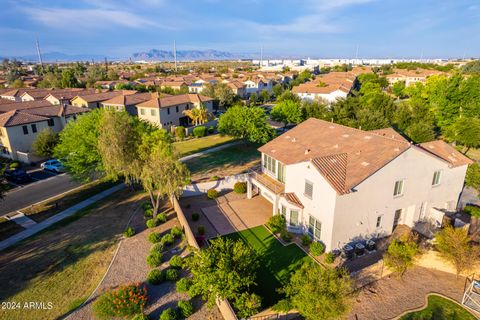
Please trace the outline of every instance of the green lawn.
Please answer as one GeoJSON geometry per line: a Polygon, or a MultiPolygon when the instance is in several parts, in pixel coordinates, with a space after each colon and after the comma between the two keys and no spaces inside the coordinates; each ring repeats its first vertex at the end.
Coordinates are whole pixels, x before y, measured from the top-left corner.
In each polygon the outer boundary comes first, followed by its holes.
{"type": "Polygon", "coordinates": [[[36,222],[40,222],[72,206],[118,184],[118,182],[96,180],[80,187],[65,194],[53,198],[49,200],[21,210],[23,213],[36,222]]]}
{"type": "Polygon", "coordinates": [[[448,320],[452,319],[459,320],[475,320],[474,316],[462,307],[455,303],[449,300],[436,295],[430,295],[428,298],[428,305],[425,309],[415,312],[409,313],[400,318],[402,320],[448,320]]]}
{"type": "Polygon", "coordinates": [[[205,150],[214,147],[219,146],[223,144],[231,142],[235,140],[234,138],[226,135],[223,136],[219,134],[210,135],[205,137],[199,138],[194,138],[186,141],[176,142],[173,144],[178,152],[183,156],[185,156],[205,150]]]}
{"type": "Polygon", "coordinates": [[[215,175],[224,176],[240,173],[254,165],[260,161],[260,154],[257,149],[259,145],[245,144],[238,144],[221,150],[203,155],[187,161],[185,162],[192,175],[192,180],[196,180],[202,178],[215,175]]]}
{"type": "Polygon", "coordinates": [[[273,306],[284,296],[275,290],[282,288],[289,280],[291,273],[295,271],[306,259],[311,259],[299,247],[294,244],[284,246],[263,226],[259,226],[247,230],[224,236],[236,240],[240,239],[244,241],[254,249],[259,254],[260,262],[260,267],[257,274],[257,281],[258,285],[254,291],[262,297],[262,307],[267,308],[273,306]]]}

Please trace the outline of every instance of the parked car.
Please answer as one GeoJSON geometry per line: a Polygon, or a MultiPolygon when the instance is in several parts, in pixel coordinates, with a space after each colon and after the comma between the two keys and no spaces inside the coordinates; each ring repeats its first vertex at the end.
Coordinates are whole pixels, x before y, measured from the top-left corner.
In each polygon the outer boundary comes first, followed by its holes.
{"type": "Polygon", "coordinates": [[[5,180],[17,183],[22,183],[29,182],[32,180],[30,175],[23,169],[17,168],[13,169],[9,169],[5,170],[4,174],[5,180]]]}
{"type": "Polygon", "coordinates": [[[58,160],[56,159],[52,159],[45,162],[41,163],[40,167],[44,170],[51,171],[58,173],[64,172],[64,167],[62,163],[58,160]]]}

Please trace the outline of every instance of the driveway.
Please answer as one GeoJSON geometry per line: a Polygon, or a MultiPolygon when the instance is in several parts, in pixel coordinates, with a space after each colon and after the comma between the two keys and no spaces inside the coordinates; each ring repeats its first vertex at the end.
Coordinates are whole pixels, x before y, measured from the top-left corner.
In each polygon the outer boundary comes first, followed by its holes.
{"type": "Polygon", "coordinates": [[[71,180],[70,176],[66,174],[58,174],[43,171],[41,170],[36,170],[28,173],[30,173],[34,181],[28,184],[17,187],[6,193],[4,199],[0,201],[0,216],[3,216],[7,214],[21,209],[33,204],[73,189],[81,185],[80,183],[71,180]]]}
{"type": "Polygon", "coordinates": [[[260,196],[256,196],[251,199],[243,199],[231,201],[228,201],[207,207],[201,209],[204,214],[219,234],[223,235],[236,232],[254,227],[265,224],[272,215],[273,210],[272,205],[268,200],[260,196]]]}

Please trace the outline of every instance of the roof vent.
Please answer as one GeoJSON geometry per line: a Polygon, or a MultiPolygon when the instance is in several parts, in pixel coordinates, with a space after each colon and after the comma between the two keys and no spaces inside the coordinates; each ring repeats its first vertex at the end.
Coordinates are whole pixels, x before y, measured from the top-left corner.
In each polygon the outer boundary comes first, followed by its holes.
{"type": "Polygon", "coordinates": [[[296,142],[296,139],[295,136],[292,140],[292,142],[296,142]]]}
{"type": "Polygon", "coordinates": [[[364,161],[365,162],[360,163],[364,166],[368,166],[369,164],[369,163],[364,161]]]}
{"type": "Polygon", "coordinates": [[[285,136],[286,139],[290,139],[290,136],[288,135],[285,136]]]}
{"type": "Polygon", "coordinates": [[[274,153],[277,151],[274,149],[272,149],[271,152],[274,153]]]}
{"type": "Polygon", "coordinates": [[[373,138],[372,137],[368,135],[363,138],[368,140],[373,138]]]}
{"type": "Polygon", "coordinates": [[[361,150],[359,150],[355,152],[356,155],[360,155],[361,154],[361,150]]]}
{"type": "Polygon", "coordinates": [[[332,147],[335,148],[339,148],[339,146],[340,145],[336,144],[332,147]]]}
{"type": "Polygon", "coordinates": [[[336,127],[334,126],[329,126],[330,129],[334,129],[336,127]]]}
{"type": "Polygon", "coordinates": [[[428,148],[432,149],[436,148],[432,145],[429,145],[428,148]]]}
{"type": "Polygon", "coordinates": [[[346,138],[349,137],[349,134],[343,134],[342,136],[346,138]]]}
{"type": "Polygon", "coordinates": [[[309,154],[310,153],[310,149],[305,149],[305,155],[309,154]]]}
{"type": "Polygon", "coordinates": [[[399,151],[401,150],[397,147],[393,149],[395,150],[394,151],[398,152],[399,151]]]}

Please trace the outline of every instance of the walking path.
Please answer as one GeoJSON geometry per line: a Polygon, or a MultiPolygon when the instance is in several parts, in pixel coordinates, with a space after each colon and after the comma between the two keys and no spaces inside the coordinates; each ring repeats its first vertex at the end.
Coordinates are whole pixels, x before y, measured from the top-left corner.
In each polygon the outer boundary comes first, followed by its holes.
{"type": "Polygon", "coordinates": [[[24,213],[17,211],[18,212],[17,214],[10,217],[9,216],[5,216],[5,218],[14,222],[22,226],[22,227],[27,229],[32,227],[37,224],[35,221],[24,215],[24,213]]]}
{"type": "Polygon", "coordinates": [[[183,157],[179,159],[180,161],[184,162],[203,155],[221,150],[232,146],[235,145],[242,143],[242,141],[236,141],[229,143],[225,144],[215,147],[207,149],[203,151],[199,152],[183,157]]]}
{"type": "Polygon", "coordinates": [[[80,210],[120,190],[126,186],[124,184],[120,184],[111,188],[99,193],[94,196],[83,201],[41,222],[31,226],[27,229],[14,235],[13,236],[2,241],[0,241],[0,251],[5,249],[27,238],[52,225],[57,222],[62,220],[74,214],[80,210]]]}

